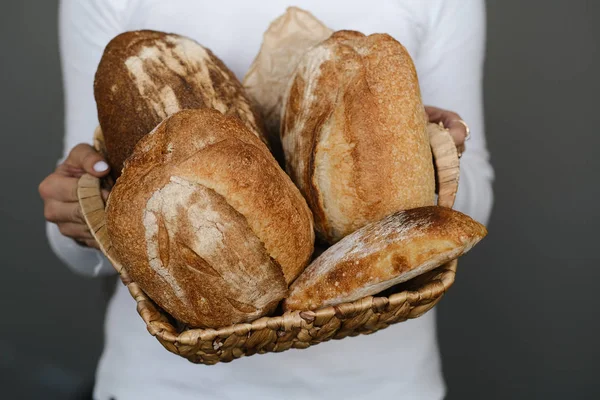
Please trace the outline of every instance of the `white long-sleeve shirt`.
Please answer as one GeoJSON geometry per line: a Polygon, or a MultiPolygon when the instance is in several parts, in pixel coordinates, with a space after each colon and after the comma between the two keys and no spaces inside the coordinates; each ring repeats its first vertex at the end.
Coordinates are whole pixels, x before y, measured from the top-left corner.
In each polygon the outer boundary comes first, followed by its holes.
{"type": "MultiPolygon", "coordinates": [[[[401,42],[414,59],[425,104],[453,110],[469,123],[473,135],[461,160],[460,185],[455,207],[483,223],[487,223],[492,203],[491,183],[493,175],[485,142],[482,101],[482,78],[485,44],[485,0],[329,0],[275,0],[253,1],[231,0],[208,1],[190,0],[62,0],[60,10],[60,44],[65,96],[65,123],[64,156],[79,142],[91,143],[92,133],[98,122],[93,93],[94,74],[105,46],[116,35],[127,30],[150,29],[176,33],[191,37],[214,52],[241,80],[259,50],[263,34],[270,22],[292,5],[308,10],[333,30],[350,29],[369,33],[388,33],[401,42]]],[[[445,393],[435,329],[435,311],[371,335],[330,342],[304,350],[255,356],[213,366],[195,365],[166,351],[147,331],[126,288],[120,282],[107,310],[105,326],[105,347],[98,367],[95,394],[96,400],[167,399],[364,399],[368,398],[441,399],[445,393]]],[[[95,250],[82,247],[60,234],[55,225],[47,224],[49,242],[57,256],[74,271],[89,276],[112,274],[114,270],[103,255],[95,250]]]]}

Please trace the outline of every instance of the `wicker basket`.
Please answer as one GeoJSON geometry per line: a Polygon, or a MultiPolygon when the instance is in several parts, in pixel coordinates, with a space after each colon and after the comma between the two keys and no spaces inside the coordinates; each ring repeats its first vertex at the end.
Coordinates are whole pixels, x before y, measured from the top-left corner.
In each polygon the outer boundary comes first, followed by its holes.
{"type": "MultiPolygon", "coordinates": [[[[183,357],[194,363],[210,365],[220,362],[229,362],[240,357],[261,353],[285,351],[292,348],[301,349],[333,339],[372,333],[411,318],[417,318],[435,306],[454,281],[457,265],[455,260],[384,292],[378,297],[369,296],[354,302],[324,308],[314,311],[296,311],[277,316],[260,318],[251,323],[243,323],[216,329],[189,329],[182,326],[154,303],[128,275],[126,269],[119,264],[109,239],[105,225],[104,203],[101,196],[101,181],[90,175],[85,175],[79,179],[78,196],[86,221],[103,252],[119,273],[122,280],[137,303],[137,311],[145,322],[148,330],[167,350],[183,357]]],[[[457,152],[452,138],[443,127],[430,123],[429,132],[438,185],[438,205],[452,207],[458,186],[459,166],[457,152]]],[[[101,131],[97,129],[94,136],[94,146],[101,152],[105,152],[101,131]]]]}

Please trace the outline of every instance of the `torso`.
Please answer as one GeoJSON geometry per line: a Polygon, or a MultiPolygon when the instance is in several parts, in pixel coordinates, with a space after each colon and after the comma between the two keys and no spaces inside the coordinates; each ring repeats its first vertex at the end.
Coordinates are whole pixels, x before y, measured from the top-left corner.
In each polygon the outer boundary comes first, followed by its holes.
{"type": "MultiPolygon", "coordinates": [[[[219,0],[217,5],[208,6],[203,1],[175,0],[165,1],[151,0],[136,8],[133,16],[129,21],[127,29],[151,29],[181,34],[192,38],[204,46],[210,48],[241,80],[259,50],[262,40],[262,35],[272,21],[284,13],[290,4],[289,0],[248,1],[242,2],[235,0],[219,0]]],[[[377,33],[389,33],[406,47],[413,58],[417,58],[419,38],[424,28],[421,6],[417,7],[418,1],[400,1],[384,0],[375,5],[365,1],[297,0],[292,5],[309,11],[330,28],[336,30],[348,29],[361,31],[366,34],[377,33]]]]}
{"type": "MultiPolygon", "coordinates": [[[[444,393],[435,329],[435,317],[433,311],[418,319],[403,323],[371,335],[330,342],[304,350],[291,350],[283,353],[259,355],[213,366],[195,365],[166,351],[146,330],[142,320],[135,311],[135,303],[124,286],[119,283],[107,314],[105,349],[97,371],[96,400],[123,399],[360,399],[370,398],[441,399],[444,393]]],[[[139,4],[132,2],[125,30],[152,29],[187,35],[211,49],[241,80],[259,50],[263,34],[270,22],[282,14],[290,3],[285,0],[253,1],[219,0],[215,2],[184,0],[153,0],[139,4]]],[[[419,40],[425,29],[425,8],[422,1],[403,0],[374,2],[350,1],[296,0],[293,5],[308,10],[333,30],[348,29],[359,30],[366,34],[381,32],[389,33],[405,46],[418,65],[419,40]]]]}

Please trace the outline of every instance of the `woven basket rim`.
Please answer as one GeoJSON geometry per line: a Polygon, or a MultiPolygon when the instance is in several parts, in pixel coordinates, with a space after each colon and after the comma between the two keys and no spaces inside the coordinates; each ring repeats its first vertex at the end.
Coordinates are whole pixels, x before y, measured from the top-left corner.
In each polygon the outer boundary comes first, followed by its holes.
{"type": "Polygon", "coordinates": [[[430,282],[418,290],[406,290],[386,297],[368,296],[352,302],[321,308],[316,310],[296,311],[289,311],[277,316],[266,316],[247,323],[237,323],[229,326],[216,329],[212,328],[188,328],[178,333],[158,310],[156,304],[146,296],[136,283],[132,281],[125,283],[135,299],[139,302],[151,302],[143,306],[151,311],[140,315],[144,320],[151,334],[169,342],[187,345],[194,345],[200,340],[204,341],[219,338],[227,338],[233,334],[244,335],[254,331],[259,331],[266,328],[285,331],[295,328],[303,328],[319,320],[329,320],[335,316],[344,319],[369,309],[383,310],[389,306],[399,305],[408,300],[411,303],[423,300],[434,300],[442,296],[453,285],[457,267],[457,260],[453,260],[439,267],[434,271],[440,271],[442,276],[441,283],[430,282]],[[425,299],[422,293],[425,288],[429,289],[425,299]]]}

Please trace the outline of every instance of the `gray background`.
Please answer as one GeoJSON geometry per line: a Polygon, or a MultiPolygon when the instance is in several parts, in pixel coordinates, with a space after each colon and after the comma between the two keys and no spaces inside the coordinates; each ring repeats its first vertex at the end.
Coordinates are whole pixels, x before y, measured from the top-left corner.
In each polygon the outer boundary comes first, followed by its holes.
{"type": "MultiPolygon", "coordinates": [[[[489,0],[488,5],[488,49],[485,86],[487,134],[496,172],[495,204],[488,238],[462,261],[456,285],[439,306],[440,338],[451,399],[600,399],[597,362],[600,353],[596,290],[600,277],[600,259],[597,247],[600,212],[597,208],[599,160],[595,153],[599,145],[600,111],[598,105],[600,58],[598,52],[600,29],[594,19],[600,16],[600,2],[589,0],[547,1],[489,0]]],[[[0,16],[2,144],[0,204],[2,272],[0,284],[0,387],[5,399],[74,399],[83,397],[91,382],[102,339],[102,320],[109,282],[81,278],[69,273],[50,252],[45,238],[41,203],[36,185],[52,170],[61,151],[62,119],[61,77],[57,49],[57,1],[29,1],[5,2],[0,16]]]]}

